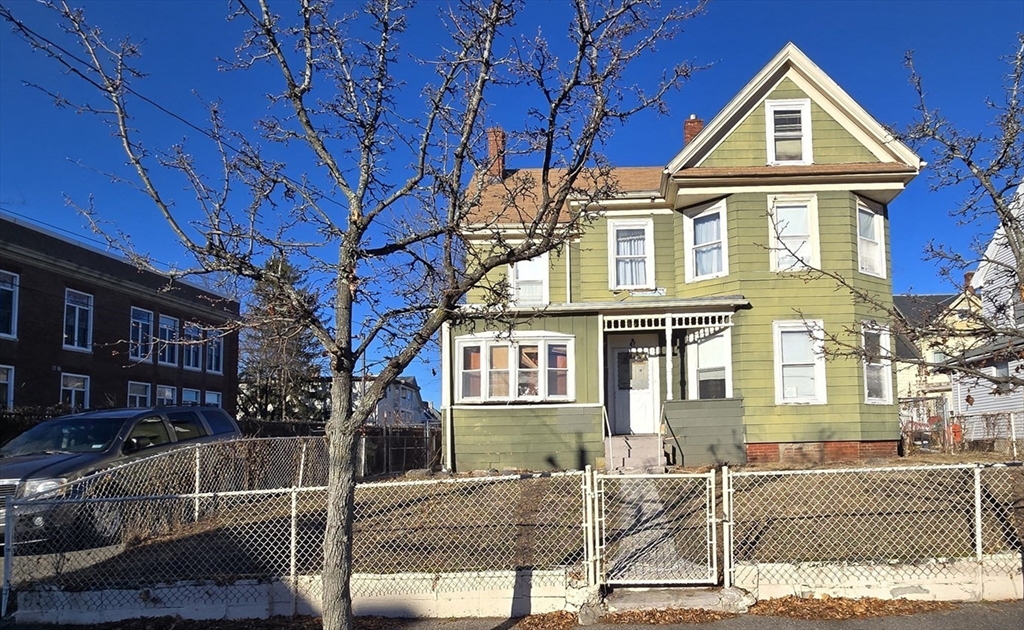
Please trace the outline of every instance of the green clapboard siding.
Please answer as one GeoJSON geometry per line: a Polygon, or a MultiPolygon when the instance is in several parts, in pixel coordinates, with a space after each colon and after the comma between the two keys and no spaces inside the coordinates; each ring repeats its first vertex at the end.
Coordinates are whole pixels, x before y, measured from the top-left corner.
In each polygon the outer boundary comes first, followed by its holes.
{"type": "Polygon", "coordinates": [[[598,407],[559,407],[542,405],[502,406],[489,405],[476,408],[461,407],[450,410],[454,436],[455,470],[462,472],[485,469],[571,470],[598,464],[598,459],[604,457],[602,410],[598,407]]]}
{"type": "Polygon", "coordinates": [[[743,420],[744,416],[743,401],[738,399],[718,400],[678,400],[665,402],[665,420],[670,429],[664,437],[666,451],[677,453],[675,464],[685,466],[700,466],[725,463],[741,464],[746,462],[743,420]]]}
{"type": "Polygon", "coordinates": [[[574,258],[573,270],[580,278],[578,292],[574,285],[573,302],[648,301],[675,297],[677,249],[682,247],[682,239],[676,239],[676,214],[657,214],[652,216],[632,216],[628,219],[652,219],[654,232],[654,246],[655,286],[665,290],[665,295],[661,297],[630,296],[628,292],[613,292],[609,287],[609,248],[608,221],[613,219],[601,219],[585,232],[580,241],[578,257],[574,258]]]}
{"type": "MultiPolygon", "coordinates": [[[[765,106],[762,101],[700,164],[705,167],[741,167],[764,166],[767,162],[765,106]]],[[[824,164],[870,162],[879,161],[875,156],[816,103],[811,101],[811,126],[813,159],[815,163],[824,164]]],[[[806,94],[789,79],[785,77],[765,100],[808,98],[806,94]]]]}

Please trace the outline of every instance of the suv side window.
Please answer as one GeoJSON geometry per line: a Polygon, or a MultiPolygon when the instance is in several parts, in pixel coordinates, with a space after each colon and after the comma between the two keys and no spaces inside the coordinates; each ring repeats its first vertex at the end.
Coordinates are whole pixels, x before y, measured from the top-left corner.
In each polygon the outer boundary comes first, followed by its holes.
{"type": "Polygon", "coordinates": [[[235,431],[235,427],[226,413],[218,410],[209,409],[202,411],[213,434],[220,434],[231,433],[235,431]]]}
{"type": "Polygon", "coordinates": [[[167,416],[178,442],[186,440],[199,438],[206,435],[205,431],[199,419],[195,413],[191,411],[181,411],[177,412],[169,412],[167,416]]]}
{"type": "Polygon", "coordinates": [[[136,451],[155,446],[165,445],[171,442],[162,418],[158,416],[153,416],[144,418],[138,422],[129,436],[126,446],[126,450],[136,451]]]}

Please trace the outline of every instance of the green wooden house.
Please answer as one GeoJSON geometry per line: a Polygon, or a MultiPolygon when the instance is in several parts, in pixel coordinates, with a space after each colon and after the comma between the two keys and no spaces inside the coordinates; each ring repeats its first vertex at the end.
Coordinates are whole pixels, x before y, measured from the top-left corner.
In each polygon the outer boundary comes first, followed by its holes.
{"type": "MultiPolygon", "coordinates": [[[[879,316],[827,279],[809,279],[808,267],[836,272],[860,289],[891,298],[888,205],[918,173],[924,162],[888,132],[792,44],[788,44],[705,126],[693,116],[684,123],[685,145],[666,166],[615,169],[620,191],[582,235],[562,250],[502,270],[521,320],[511,335],[501,335],[480,320],[445,328],[442,335],[444,464],[456,472],[487,468],[574,469],[588,464],[610,468],[774,461],[852,459],[896,454],[899,432],[890,363],[826,359],[822,352],[827,334],[845,331],[860,343],[888,349],[889,332],[872,324],[879,316]]],[[[491,149],[501,156],[503,135],[491,135],[491,149]]]]}

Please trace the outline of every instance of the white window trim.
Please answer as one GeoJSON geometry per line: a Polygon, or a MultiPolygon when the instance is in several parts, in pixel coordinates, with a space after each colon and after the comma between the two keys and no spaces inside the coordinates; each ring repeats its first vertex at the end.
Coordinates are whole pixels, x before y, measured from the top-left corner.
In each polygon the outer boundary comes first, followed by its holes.
{"type": "Polygon", "coordinates": [[[11,271],[0,269],[0,272],[9,275],[13,277],[12,304],[12,326],[10,334],[0,333],[0,339],[17,339],[18,327],[18,315],[20,287],[20,275],[11,271]]]}
{"type": "Polygon", "coordinates": [[[154,362],[156,351],[155,345],[156,339],[154,334],[154,324],[156,320],[154,312],[143,308],[133,306],[130,310],[129,358],[135,362],[144,363],[150,363],[154,362]],[[149,334],[149,352],[145,355],[141,352],[142,344],[141,333],[139,343],[134,340],[136,324],[135,315],[136,311],[149,314],[150,320],[149,325],[150,329],[149,334]]]}
{"type": "Polygon", "coordinates": [[[549,287],[550,285],[550,262],[548,252],[545,252],[535,258],[541,259],[543,263],[542,267],[544,271],[542,279],[541,301],[536,303],[519,303],[519,296],[518,285],[515,270],[516,263],[510,264],[508,268],[509,282],[512,292],[512,303],[517,306],[544,306],[550,303],[549,287]]]}
{"type": "Polygon", "coordinates": [[[884,279],[887,278],[885,224],[881,206],[858,198],[857,209],[857,215],[855,219],[855,231],[858,247],[858,270],[863,274],[884,279]],[[862,210],[873,214],[873,221],[876,234],[879,240],[879,248],[878,273],[866,270],[863,265],[864,253],[861,248],[861,239],[859,229],[859,215],[862,210]]]}
{"type": "Polygon", "coordinates": [[[728,276],[729,272],[727,211],[726,200],[722,200],[708,207],[684,212],[684,243],[685,259],[684,268],[685,282],[689,283],[728,276]],[[694,256],[695,241],[694,221],[698,219],[716,213],[720,215],[720,226],[722,261],[722,271],[697,277],[694,256]]]}
{"type": "Polygon", "coordinates": [[[184,405],[193,404],[193,401],[185,402],[185,392],[195,392],[195,397],[194,404],[201,405],[203,399],[202,395],[202,391],[198,389],[188,388],[181,388],[181,404],[184,405]]]}
{"type": "Polygon", "coordinates": [[[134,408],[131,403],[131,391],[132,385],[141,385],[146,387],[147,394],[146,395],[146,404],[139,407],[139,408],[143,408],[151,406],[153,397],[152,384],[145,382],[128,381],[126,391],[127,395],[126,402],[126,407],[130,408],[134,408]]]}
{"type": "Polygon", "coordinates": [[[203,405],[215,404],[215,407],[222,408],[223,404],[223,396],[221,392],[212,390],[206,390],[203,394],[203,405]],[[212,404],[209,400],[210,395],[215,395],[217,398],[217,402],[212,404]]]}
{"type": "Polygon", "coordinates": [[[208,337],[205,347],[206,356],[204,361],[207,373],[211,374],[222,375],[223,373],[225,358],[224,356],[225,346],[223,337],[218,336],[208,337]],[[211,369],[209,365],[209,353],[213,347],[219,348],[218,359],[218,364],[215,369],[211,369]]]}
{"type": "Polygon", "coordinates": [[[181,361],[183,369],[187,371],[202,372],[206,361],[204,337],[202,328],[195,323],[186,324],[182,329],[181,361]],[[193,349],[198,349],[198,365],[193,366],[186,363],[185,358],[186,350],[190,353],[194,351],[193,349]],[[194,329],[198,336],[193,339],[188,337],[188,333],[189,329],[194,329]]]}
{"type": "Polygon", "coordinates": [[[822,320],[785,320],[773,322],[773,358],[775,382],[775,405],[822,405],[827,404],[827,392],[824,350],[824,329],[822,320]],[[800,331],[807,332],[814,340],[815,366],[815,395],[809,398],[795,399],[785,399],[782,374],[782,349],[781,334],[785,332],[800,331]]]}
{"type": "Polygon", "coordinates": [[[63,384],[63,380],[64,376],[75,377],[84,379],[85,385],[84,390],[83,409],[90,409],[91,379],[88,375],[77,374],[66,372],[62,372],[61,374],[59,402],[63,402],[63,392],[65,388],[63,384]]]}
{"type": "Polygon", "coordinates": [[[788,194],[784,195],[771,195],[767,197],[768,209],[770,269],[774,272],[782,273],[805,272],[809,267],[820,268],[820,248],[817,195],[812,194],[795,195],[788,194]],[[807,266],[798,264],[786,269],[779,269],[778,260],[780,252],[785,251],[779,241],[776,220],[776,207],[781,204],[806,204],[808,211],[808,221],[810,253],[809,260],[805,260],[807,266]]]}
{"type": "MultiPolygon", "coordinates": [[[[694,400],[699,400],[699,392],[698,369],[707,369],[711,366],[698,367],[698,344],[703,340],[697,340],[692,343],[686,343],[687,389],[687,399],[694,400]]],[[[723,360],[723,366],[725,370],[725,386],[727,399],[733,398],[733,370],[731,328],[726,328],[721,331],[715,331],[715,336],[721,336],[724,340],[724,344],[726,348],[726,355],[723,360]]]]}
{"type": "Polygon", "coordinates": [[[0,401],[4,409],[13,409],[15,377],[15,367],[12,365],[0,365],[0,369],[4,369],[8,371],[8,391],[6,400],[0,401]]]}
{"type": "Polygon", "coordinates": [[[811,117],[811,102],[809,98],[799,99],[765,100],[765,116],[767,159],[767,165],[813,165],[811,117]],[[801,146],[802,160],[777,160],[775,154],[774,110],[791,110],[798,109],[801,113],[801,146]]]}
{"type": "Polygon", "coordinates": [[[496,337],[494,333],[478,333],[455,338],[456,363],[454,372],[456,389],[456,400],[461,403],[514,402],[575,402],[575,336],[545,331],[531,331],[523,334],[513,334],[511,338],[505,337],[496,337]],[[537,345],[539,356],[538,376],[539,392],[537,396],[518,396],[518,349],[519,345],[537,345]],[[509,396],[493,397],[489,395],[489,349],[496,346],[509,346],[509,396]],[[565,345],[567,365],[567,396],[548,395],[547,390],[547,344],[565,345]],[[462,349],[467,346],[479,346],[481,353],[481,374],[480,397],[468,397],[463,395],[462,363],[463,359],[462,349]]]}
{"type": "MultiPolygon", "coordinates": [[[[65,299],[63,315],[61,322],[61,335],[64,339],[62,349],[78,352],[92,354],[93,320],[93,313],[95,306],[94,295],[72,289],[66,287],[65,292],[65,299]],[[68,306],[68,293],[74,293],[88,297],[90,302],[88,309],[87,338],[85,347],[68,344],[64,334],[64,327],[66,320],[66,313],[68,306]]],[[[76,305],[72,305],[78,308],[83,308],[76,305]]]]}
{"type": "Polygon", "coordinates": [[[178,340],[179,340],[180,323],[179,319],[168,315],[160,315],[157,320],[157,361],[159,365],[172,366],[177,367],[180,357],[178,340]],[[172,332],[173,336],[171,340],[167,341],[162,338],[163,332],[166,329],[163,323],[165,319],[173,322],[172,332]],[[169,348],[174,350],[174,361],[165,361],[161,357],[165,350],[169,348]]]}
{"type": "Polygon", "coordinates": [[[654,238],[653,234],[654,230],[653,219],[639,219],[635,220],[611,220],[607,221],[608,229],[608,279],[609,289],[614,291],[652,289],[656,287],[655,274],[654,238]],[[615,282],[617,277],[616,260],[616,233],[617,229],[643,229],[645,233],[645,271],[647,282],[642,285],[619,285],[615,282]]]}
{"type": "Polygon", "coordinates": [[[888,329],[868,322],[862,322],[861,348],[866,350],[866,332],[880,332],[880,348],[884,356],[878,363],[868,363],[866,354],[863,361],[864,399],[866,404],[888,405],[893,403],[892,393],[893,389],[891,362],[891,337],[888,329]],[[867,375],[869,365],[880,365],[883,369],[883,384],[885,391],[883,398],[870,398],[868,392],[868,379],[867,375]]]}
{"type": "Polygon", "coordinates": [[[162,404],[167,405],[177,405],[177,388],[173,386],[165,385],[156,385],[156,391],[154,397],[154,403],[158,405],[162,404]],[[173,394],[170,403],[160,403],[159,401],[160,397],[159,394],[161,388],[165,388],[170,390],[173,394]]]}

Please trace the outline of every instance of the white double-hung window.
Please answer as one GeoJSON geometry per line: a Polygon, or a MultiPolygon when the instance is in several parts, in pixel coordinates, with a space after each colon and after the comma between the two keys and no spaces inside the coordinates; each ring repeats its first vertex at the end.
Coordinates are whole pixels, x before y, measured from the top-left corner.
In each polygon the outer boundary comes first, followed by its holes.
{"type": "Polygon", "coordinates": [[[19,275],[11,272],[0,270],[0,338],[13,339],[17,337],[18,302],[19,292],[19,275]]]}
{"type": "Polygon", "coordinates": [[[132,307],[131,312],[129,355],[133,360],[152,362],[153,312],[144,309],[132,307]]]}
{"type": "Polygon", "coordinates": [[[786,100],[769,100],[765,102],[767,154],[768,165],[813,164],[811,126],[811,107],[809,99],[788,99],[786,100]]]}
{"type": "Polygon", "coordinates": [[[857,209],[858,246],[859,270],[863,273],[882,278],[886,278],[884,227],[884,218],[880,207],[872,207],[863,201],[859,201],[857,209]]]}
{"type": "Polygon", "coordinates": [[[865,402],[869,404],[892,404],[892,376],[890,346],[890,335],[887,329],[868,323],[864,323],[862,333],[865,391],[865,402]]]}
{"type": "Polygon", "coordinates": [[[769,237],[771,256],[771,270],[776,271],[799,271],[809,267],[816,267],[820,265],[818,236],[817,199],[815,195],[774,195],[768,197],[769,237]]]}
{"type": "Polygon", "coordinates": [[[609,287],[613,290],[636,289],[645,289],[654,287],[654,256],[653,221],[649,219],[639,220],[608,220],[609,238],[609,287]]]}
{"type": "Polygon", "coordinates": [[[509,339],[499,339],[490,334],[464,336],[456,339],[457,373],[457,397],[460,402],[474,403],[494,401],[570,401],[574,394],[574,337],[548,332],[532,332],[528,335],[519,335],[509,339]]]}
{"type": "Polygon", "coordinates": [[[159,319],[159,341],[158,362],[163,365],[171,365],[176,366],[178,363],[178,329],[179,323],[178,319],[165,315],[161,315],[159,319]]]}
{"type": "Polygon", "coordinates": [[[67,349],[91,352],[92,319],[93,299],[92,295],[70,289],[65,290],[64,335],[63,347],[67,349]]]}
{"type": "Polygon", "coordinates": [[[824,338],[823,322],[818,320],[773,321],[773,330],[776,404],[823,404],[827,403],[825,376],[824,338]]]}
{"type": "Polygon", "coordinates": [[[691,282],[719,277],[728,275],[728,256],[726,210],[726,201],[722,200],[708,207],[700,207],[684,213],[684,248],[686,252],[685,281],[691,282]]]}
{"type": "Polygon", "coordinates": [[[539,256],[528,260],[516,262],[512,265],[510,274],[513,302],[518,306],[530,306],[545,305],[549,302],[548,291],[549,263],[548,253],[544,253],[539,256]]]}

